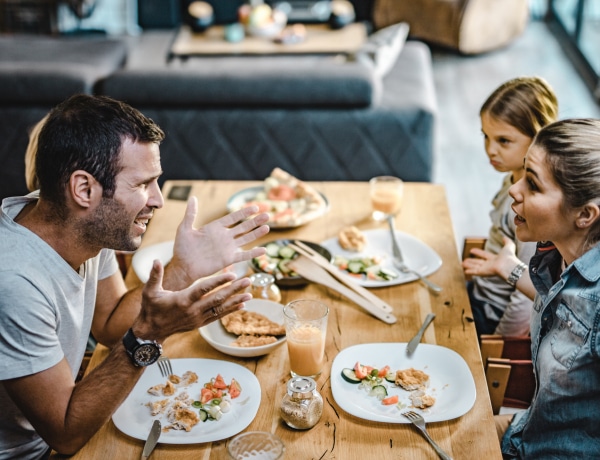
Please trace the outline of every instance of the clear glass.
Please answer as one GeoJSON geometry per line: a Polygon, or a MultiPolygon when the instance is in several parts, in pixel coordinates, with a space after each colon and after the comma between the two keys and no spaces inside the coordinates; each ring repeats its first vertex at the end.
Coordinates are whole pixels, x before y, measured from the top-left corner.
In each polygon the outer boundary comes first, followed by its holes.
{"type": "Polygon", "coordinates": [[[290,362],[290,369],[292,377],[301,376],[317,378],[320,374],[324,365],[324,356],[327,322],[329,310],[327,305],[315,300],[305,299],[299,299],[291,302],[284,306],[284,321],[286,332],[286,339],[290,362]]]}
{"type": "Polygon", "coordinates": [[[231,459],[236,460],[248,459],[275,460],[283,458],[285,447],[282,441],[275,435],[268,432],[252,431],[240,434],[230,440],[227,446],[228,453],[231,459]]]}
{"type": "Polygon", "coordinates": [[[375,221],[384,221],[389,214],[396,215],[400,211],[403,195],[403,181],[397,177],[391,176],[378,176],[370,179],[370,196],[372,207],[372,216],[375,221]]]}

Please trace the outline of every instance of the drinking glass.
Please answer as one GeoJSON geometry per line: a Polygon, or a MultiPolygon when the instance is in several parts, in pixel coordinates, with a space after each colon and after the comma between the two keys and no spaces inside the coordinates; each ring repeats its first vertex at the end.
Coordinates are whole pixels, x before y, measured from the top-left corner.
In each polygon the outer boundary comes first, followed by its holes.
{"type": "Polygon", "coordinates": [[[389,214],[395,215],[400,211],[403,194],[403,181],[397,177],[391,176],[378,176],[373,178],[369,181],[370,185],[370,195],[372,206],[372,216],[375,221],[384,221],[389,214]]]}
{"type": "Polygon", "coordinates": [[[227,446],[228,453],[231,459],[236,460],[248,459],[275,460],[283,458],[285,447],[282,441],[275,435],[269,432],[255,431],[251,431],[240,434],[230,440],[227,446]]]}
{"type": "Polygon", "coordinates": [[[324,304],[316,300],[306,299],[300,299],[291,302],[284,306],[284,321],[286,332],[286,339],[289,353],[291,376],[300,376],[316,378],[320,375],[324,364],[324,354],[327,323],[329,308],[324,304]]]}

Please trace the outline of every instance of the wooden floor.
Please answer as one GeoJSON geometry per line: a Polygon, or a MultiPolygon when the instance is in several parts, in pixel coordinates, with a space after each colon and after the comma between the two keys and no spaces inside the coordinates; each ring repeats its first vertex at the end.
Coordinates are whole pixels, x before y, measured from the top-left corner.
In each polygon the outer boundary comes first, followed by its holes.
{"type": "Polygon", "coordinates": [[[447,51],[433,50],[433,66],[439,109],[436,137],[434,182],[445,185],[454,226],[457,247],[461,252],[464,236],[487,235],[490,221],[488,214],[491,208],[491,200],[501,183],[502,176],[489,165],[484,149],[478,113],[481,105],[490,93],[504,81],[517,76],[536,75],[543,77],[551,84],[558,96],[560,107],[559,112],[560,118],[583,117],[600,118],[600,106],[596,104],[591,94],[564,54],[559,44],[543,22],[531,21],[524,34],[506,48],[488,54],[472,57],[460,56],[447,51]]]}

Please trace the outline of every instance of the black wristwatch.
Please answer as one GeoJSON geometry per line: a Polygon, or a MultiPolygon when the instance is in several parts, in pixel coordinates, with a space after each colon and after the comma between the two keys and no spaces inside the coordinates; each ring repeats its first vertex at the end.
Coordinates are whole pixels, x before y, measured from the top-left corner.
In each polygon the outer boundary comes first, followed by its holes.
{"type": "Polygon", "coordinates": [[[124,336],[123,341],[124,346],[127,353],[130,357],[135,366],[144,367],[154,364],[162,354],[162,346],[155,341],[149,340],[144,340],[136,337],[131,328],[130,328],[124,336]]]}

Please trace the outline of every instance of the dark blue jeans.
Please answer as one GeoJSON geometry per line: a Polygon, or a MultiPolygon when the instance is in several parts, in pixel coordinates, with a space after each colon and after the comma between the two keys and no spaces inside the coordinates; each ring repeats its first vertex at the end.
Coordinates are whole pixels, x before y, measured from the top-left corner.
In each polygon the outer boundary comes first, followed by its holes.
{"type": "Polygon", "coordinates": [[[473,293],[473,281],[467,281],[467,288],[474,321],[478,337],[483,334],[494,334],[494,333],[499,322],[488,318],[485,313],[485,308],[486,302],[476,299],[473,293]]]}

